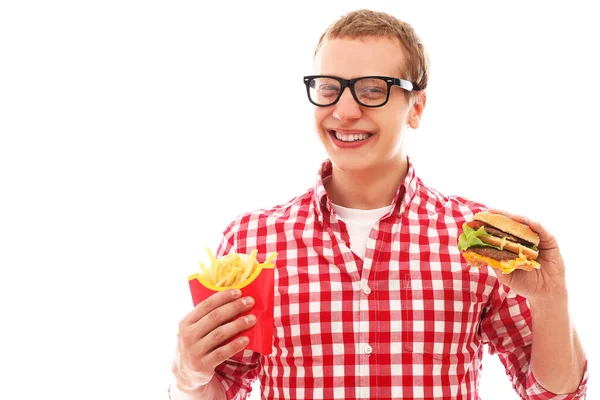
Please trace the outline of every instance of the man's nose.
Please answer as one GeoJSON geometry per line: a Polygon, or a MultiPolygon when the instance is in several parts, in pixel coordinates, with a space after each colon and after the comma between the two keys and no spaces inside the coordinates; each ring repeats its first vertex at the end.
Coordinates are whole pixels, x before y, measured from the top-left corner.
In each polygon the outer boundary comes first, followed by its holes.
{"type": "Polygon", "coordinates": [[[362,114],[361,108],[352,95],[351,91],[349,87],[344,89],[338,102],[334,106],[335,108],[333,113],[333,117],[341,121],[356,119],[360,118],[362,114]]]}

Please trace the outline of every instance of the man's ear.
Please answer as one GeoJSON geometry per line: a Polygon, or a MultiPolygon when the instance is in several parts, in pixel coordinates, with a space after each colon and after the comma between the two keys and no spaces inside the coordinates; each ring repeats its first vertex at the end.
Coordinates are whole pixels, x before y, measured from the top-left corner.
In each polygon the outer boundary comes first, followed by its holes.
{"type": "Polygon", "coordinates": [[[417,129],[426,104],[426,93],[423,89],[423,91],[417,92],[414,96],[411,101],[411,107],[409,119],[409,126],[413,129],[417,129]]]}

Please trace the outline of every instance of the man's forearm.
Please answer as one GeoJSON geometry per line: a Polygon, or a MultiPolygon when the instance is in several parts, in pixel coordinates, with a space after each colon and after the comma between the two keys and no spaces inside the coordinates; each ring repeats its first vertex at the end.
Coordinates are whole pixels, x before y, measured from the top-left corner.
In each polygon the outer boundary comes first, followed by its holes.
{"type": "Polygon", "coordinates": [[[174,381],[170,387],[170,400],[226,400],[225,390],[219,380],[215,375],[208,384],[193,392],[183,391],[179,389],[174,381]]]}
{"type": "Polygon", "coordinates": [[[531,369],[535,378],[546,390],[558,394],[572,393],[576,391],[582,379],[585,362],[585,356],[569,315],[567,293],[563,295],[541,299],[529,300],[532,314],[532,342],[531,369]]]}

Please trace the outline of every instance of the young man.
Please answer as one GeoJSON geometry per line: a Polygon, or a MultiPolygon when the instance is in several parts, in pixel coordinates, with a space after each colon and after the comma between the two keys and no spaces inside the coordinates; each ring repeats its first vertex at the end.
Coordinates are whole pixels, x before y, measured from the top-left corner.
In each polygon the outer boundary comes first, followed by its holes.
{"type": "Polygon", "coordinates": [[[331,399],[335,398],[386,399],[476,399],[484,343],[500,356],[516,390],[523,399],[583,399],[587,381],[586,360],[569,318],[563,262],[554,238],[538,224],[521,217],[540,235],[540,270],[498,276],[489,268],[475,269],[466,264],[456,247],[461,225],[486,207],[459,197],[446,197],[422,183],[402,147],[408,128],[418,128],[426,103],[428,60],[420,40],[409,25],[383,13],[362,10],[348,14],[332,25],[322,36],[315,53],[315,75],[304,78],[309,100],[315,105],[315,126],[329,157],[320,170],[315,187],[284,205],[240,216],[226,229],[218,256],[234,251],[249,254],[255,247],[262,256],[277,252],[275,275],[275,331],[272,354],[267,357],[244,350],[248,340],[240,339],[225,345],[229,338],[255,324],[253,318],[235,318],[252,307],[253,299],[241,298],[239,291],[222,291],[200,304],[180,322],[178,354],[172,368],[177,382],[171,387],[172,398],[204,399],[247,398],[252,380],[260,379],[263,399],[331,399]]]}

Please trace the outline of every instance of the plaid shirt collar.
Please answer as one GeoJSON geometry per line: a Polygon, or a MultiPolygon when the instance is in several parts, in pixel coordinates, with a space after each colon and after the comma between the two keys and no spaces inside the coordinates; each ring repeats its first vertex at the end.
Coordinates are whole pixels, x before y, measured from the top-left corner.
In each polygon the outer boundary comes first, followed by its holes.
{"type": "MultiPolygon", "coordinates": [[[[408,170],[404,180],[397,190],[392,202],[393,207],[389,214],[384,217],[386,217],[395,212],[402,214],[414,197],[418,189],[419,180],[416,175],[413,164],[407,156],[408,166],[408,170]]],[[[333,211],[332,202],[328,195],[324,186],[324,179],[332,175],[332,163],[330,159],[326,159],[322,164],[320,169],[317,175],[317,179],[313,191],[313,201],[317,217],[322,219],[323,213],[331,214],[333,211]]]]}

